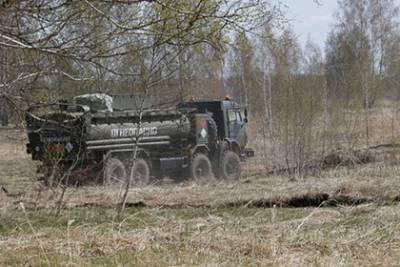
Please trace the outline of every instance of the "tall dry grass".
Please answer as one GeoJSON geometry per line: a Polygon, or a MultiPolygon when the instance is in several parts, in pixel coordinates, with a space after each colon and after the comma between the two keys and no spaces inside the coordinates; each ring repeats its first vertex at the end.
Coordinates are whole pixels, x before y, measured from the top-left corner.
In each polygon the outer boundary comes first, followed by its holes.
{"type": "MultiPolygon", "coordinates": [[[[129,191],[127,212],[123,220],[115,220],[115,208],[122,190],[117,187],[89,186],[67,188],[63,208],[59,214],[55,213],[60,189],[44,187],[36,181],[35,165],[25,153],[24,132],[11,129],[0,131],[0,169],[0,184],[8,188],[9,194],[0,193],[0,265],[11,266],[19,265],[40,266],[172,266],[239,266],[243,265],[286,266],[393,266],[400,262],[399,209],[397,202],[393,202],[399,194],[400,181],[397,148],[385,148],[378,151],[377,161],[365,165],[345,166],[310,173],[306,176],[294,179],[286,175],[265,175],[265,163],[278,162],[280,157],[278,149],[274,154],[263,153],[260,136],[253,126],[249,145],[256,147],[257,157],[246,162],[244,177],[236,182],[215,181],[200,185],[190,181],[178,184],[167,181],[139,189],[133,188],[129,191]],[[329,197],[344,196],[369,199],[367,204],[330,207],[322,203],[319,207],[286,208],[277,204],[268,209],[253,204],[264,201],[278,201],[326,193],[329,197]]],[[[372,144],[378,144],[391,140],[389,121],[385,112],[390,112],[384,107],[373,117],[372,144]]],[[[355,136],[362,136],[362,125],[358,125],[355,132],[355,136]]]]}

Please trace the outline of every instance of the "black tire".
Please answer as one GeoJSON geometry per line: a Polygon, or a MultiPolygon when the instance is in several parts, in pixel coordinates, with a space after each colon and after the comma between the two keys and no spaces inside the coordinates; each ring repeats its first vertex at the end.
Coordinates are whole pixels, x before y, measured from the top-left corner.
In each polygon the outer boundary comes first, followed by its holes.
{"type": "Polygon", "coordinates": [[[196,154],[192,157],[192,161],[190,167],[190,174],[193,179],[199,182],[207,181],[213,177],[212,167],[211,163],[209,159],[205,154],[199,153],[197,154],[196,154]]]}
{"type": "Polygon", "coordinates": [[[241,174],[241,168],[240,159],[238,155],[234,152],[230,150],[228,150],[224,152],[222,156],[222,160],[220,166],[220,176],[224,179],[234,181],[232,180],[237,180],[240,178],[241,174]]]}
{"type": "Polygon", "coordinates": [[[149,165],[145,159],[139,158],[140,159],[136,159],[130,172],[130,186],[133,187],[142,187],[148,185],[150,181],[150,169],[149,165]]]}
{"type": "Polygon", "coordinates": [[[122,184],[126,183],[127,179],[127,174],[125,166],[122,161],[116,158],[109,158],[106,162],[104,170],[104,181],[106,185],[122,184]]]}

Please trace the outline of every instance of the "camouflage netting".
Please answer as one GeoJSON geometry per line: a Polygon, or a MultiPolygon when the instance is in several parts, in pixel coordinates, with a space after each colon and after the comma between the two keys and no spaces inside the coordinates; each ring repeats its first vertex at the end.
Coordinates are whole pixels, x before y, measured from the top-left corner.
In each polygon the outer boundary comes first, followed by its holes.
{"type": "Polygon", "coordinates": [[[113,110],[112,105],[113,101],[112,97],[106,94],[98,93],[94,93],[96,94],[90,94],[82,95],[74,97],[76,104],[88,106],[92,111],[107,111],[112,112],[113,110]]]}

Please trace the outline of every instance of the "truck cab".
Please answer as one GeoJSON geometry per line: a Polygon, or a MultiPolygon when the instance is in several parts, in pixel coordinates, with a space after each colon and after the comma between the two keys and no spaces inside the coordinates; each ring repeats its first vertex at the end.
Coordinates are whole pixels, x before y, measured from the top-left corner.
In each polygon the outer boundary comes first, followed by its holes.
{"type": "Polygon", "coordinates": [[[246,146],[247,142],[247,135],[245,125],[247,122],[247,116],[242,116],[239,106],[236,102],[230,101],[222,101],[222,111],[224,114],[225,120],[225,130],[226,128],[225,138],[231,140],[235,140],[240,146],[241,150],[246,146]]]}
{"type": "Polygon", "coordinates": [[[196,112],[203,113],[210,113],[217,126],[217,134],[219,143],[225,142],[235,150],[243,160],[247,156],[253,156],[254,152],[250,149],[245,148],[248,140],[246,130],[246,125],[248,121],[247,117],[247,113],[246,109],[242,114],[239,104],[229,99],[227,99],[220,101],[195,101],[182,103],[178,105],[178,109],[189,108],[196,109],[196,112]]]}

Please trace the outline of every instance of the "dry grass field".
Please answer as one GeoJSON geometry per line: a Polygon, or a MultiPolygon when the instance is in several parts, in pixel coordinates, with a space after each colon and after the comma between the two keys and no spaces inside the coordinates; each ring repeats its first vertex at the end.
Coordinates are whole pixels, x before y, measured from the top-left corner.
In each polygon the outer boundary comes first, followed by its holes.
{"type": "MultiPolygon", "coordinates": [[[[152,185],[142,189],[130,189],[127,210],[122,220],[116,220],[115,208],[121,193],[120,188],[110,188],[99,186],[85,186],[77,188],[67,188],[63,202],[59,203],[60,190],[46,188],[36,181],[35,163],[31,161],[25,152],[23,131],[13,129],[0,129],[0,183],[9,193],[0,192],[0,266],[398,266],[400,262],[400,166],[393,160],[384,160],[360,166],[336,168],[320,172],[302,179],[291,179],[285,176],[265,176],[246,171],[247,175],[235,183],[212,181],[205,185],[198,185],[190,181],[180,184],[165,181],[160,185],[152,185]]],[[[246,169],[253,169],[250,162],[246,169]]],[[[398,154],[395,150],[390,155],[398,154]]]]}

